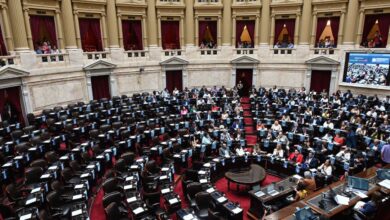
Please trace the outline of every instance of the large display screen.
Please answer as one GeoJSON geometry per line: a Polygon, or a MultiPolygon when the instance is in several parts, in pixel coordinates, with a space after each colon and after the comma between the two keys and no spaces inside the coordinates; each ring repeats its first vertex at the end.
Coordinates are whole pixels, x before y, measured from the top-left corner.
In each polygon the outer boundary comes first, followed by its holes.
{"type": "Polygon", "coordinates": [[[343,81],[347,83],[356,84],[370,85],[381,86],[390,86],[390,75],[389,71],[390,61],[390,54],[368,53],[346,53],[346,62],[343,81]]]}

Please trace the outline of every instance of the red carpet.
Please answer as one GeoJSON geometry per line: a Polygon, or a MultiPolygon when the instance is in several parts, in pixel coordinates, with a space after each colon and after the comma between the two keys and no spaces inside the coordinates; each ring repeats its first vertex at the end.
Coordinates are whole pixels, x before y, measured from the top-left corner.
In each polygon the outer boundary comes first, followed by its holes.
{"type": "Polygon", "coordinates": [[[244,121],[245,125],[252,125],[253,123],[253,119],[251,118],[244,118],[244,121]]]}
{"type": "Polygon", "coordinates": [[[246,135],[246,139],[248,147],[249,146],[254,146],[257,142],[257,136],[255,135],[246,135]]]}
{"type": "MultiPolygon", "coordinates": [[[[250,206],[250,199],[248,194],[243,192],[236,192],[235,189],[236,186],[233,184],[231,184],[231,189],[232,190],[228,191],[227,186],[227,182],[225,178],[221,178],[223,179],[218,180],[215,185],[218,190],[226,194],[227,198],[231,201],[236,202],[238,202],[244,210],[243,220],[249,219],[246,214],[246,213],[250,206]]],[[[260,186],[264,186],[270,184],[270,183],[280,181],[281,179],[277,177],[271,175],[267,175],[265,179],[260,186]]]]}
{"type": "Polygon", "coordinates": [[[251,116],[251,112],[248,110],[244,110],[243,115],[245,117],[250,117],[251,116]]]}
{"type": "Polygon", "coordinates": [[[103,188],[101,188],[97,194],[93,202],[90,215],[90,219],[97,220],[106,220],[106,218],[105,211],[103,206],[102,201],[104,194],[103,188]]]}
{"type": "Polygon", "coordinates": [[[245,126],[245,133],[248,134],[252,134],[254,131],[253,127],[251,126],[245,126]]]}

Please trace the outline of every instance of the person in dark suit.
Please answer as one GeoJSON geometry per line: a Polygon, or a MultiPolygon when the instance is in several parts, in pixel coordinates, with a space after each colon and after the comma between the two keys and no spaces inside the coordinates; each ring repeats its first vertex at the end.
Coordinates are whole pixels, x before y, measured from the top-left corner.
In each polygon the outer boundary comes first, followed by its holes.
{"type": "Polygon", "coordinates": [[[312,169],[313,168],[317,168],[319,165],[319,160],[315,157],[314,153],[310,151],[304,163],[306,164],[308,168],[312,169]]]}
{"type": "Polygon", "coordinates": [[[226,144],[224,143],[223,143],[219,150],[219,156],[222,157],[230,157],[232,154],[232,152],[228,149],[226,144]]]}

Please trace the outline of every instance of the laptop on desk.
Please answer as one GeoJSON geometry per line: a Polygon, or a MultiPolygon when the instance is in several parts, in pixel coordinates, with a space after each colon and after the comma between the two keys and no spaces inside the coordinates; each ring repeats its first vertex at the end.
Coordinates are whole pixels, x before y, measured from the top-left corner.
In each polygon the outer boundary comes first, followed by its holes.
{"type": "Polygon", "coordinates": [[[274,184],[270,184],[266,189],[267,189],[267,194],[271,196],[275,196],[276,195],[280,193],[276,190],[275,191],[275,186],[274,184]]]}
{"type": "Polygon", "coordinates": [[[353,189],[351,190],[359,192],[364,193],[364,194],[368,192],[369,188],[369,181],[368,179],[360,178],[352,176],[348,176],[348,187],[353,189]]]}

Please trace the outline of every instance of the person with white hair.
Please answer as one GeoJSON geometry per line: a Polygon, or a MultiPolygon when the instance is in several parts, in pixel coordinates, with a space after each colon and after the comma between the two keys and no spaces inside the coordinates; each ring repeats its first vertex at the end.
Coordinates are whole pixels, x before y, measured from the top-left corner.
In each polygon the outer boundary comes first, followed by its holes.
{"type": "Polygon", "coordinates": [[[314,191],[316,188],[316,184],[315,180],[312,176],[311,172],[309,171],[305,171],[304,174],[304,179],[303,177],[300,181],[304,184],[306,190],[307,189],[309,191],[314,191]]]}

